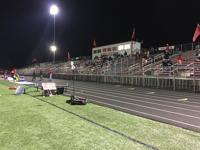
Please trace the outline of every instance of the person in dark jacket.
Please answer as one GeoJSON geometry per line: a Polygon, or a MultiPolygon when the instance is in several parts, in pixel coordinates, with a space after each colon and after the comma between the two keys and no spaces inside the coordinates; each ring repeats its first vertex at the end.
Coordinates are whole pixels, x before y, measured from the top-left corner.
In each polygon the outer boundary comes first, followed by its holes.
{"type": "Polygon", "coordinates": [[[33,72],[32,81],[35,81],[36,79],[36,75],[35,71],[33,72]]]}

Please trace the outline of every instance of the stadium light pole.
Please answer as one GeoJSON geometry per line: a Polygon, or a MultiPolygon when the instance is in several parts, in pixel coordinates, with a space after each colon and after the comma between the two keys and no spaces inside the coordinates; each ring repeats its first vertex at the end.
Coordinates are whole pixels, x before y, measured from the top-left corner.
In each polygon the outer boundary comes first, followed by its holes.
{"type": "Polygon", "coordinates": [[[54,19],[54,43],[55,41],[55,21],[56,23],[55,19],[56,21],[56,16],[59,12],[59,7],[58,9],[57,5],[52,5],[50,8],[50,15],[52,15],[54,19]]]}
{"type": "Polygon", "coordinates": [[[50,12],[49,10],[50,14],[51,15],[52,15],[54,20],[54,24],[53,29],[54,27],[53,31],[54,29],[53,33],[54,31],[53,35],[54,33],[53,38],[53,44],[50,48],[53,53],[54,53],[53,60],[53,64],[55,64],[55,53],[57,49],[57,47],[55,45],[56,41],[55,36],[56,32],[55,34],[55,29],[56,23],[55,25],[56,20],[55,22],[56,18],[56,16],[59,12],[59,7],[58,9],[57,5],[52,5],[50,8],[50,12]]]}
{"type": "Polygon", "coordinates": [[[57,49],[56,45],[51,45],[50,49],[53,53],[53,64],[55,64],[55,53],[57,49]]]}

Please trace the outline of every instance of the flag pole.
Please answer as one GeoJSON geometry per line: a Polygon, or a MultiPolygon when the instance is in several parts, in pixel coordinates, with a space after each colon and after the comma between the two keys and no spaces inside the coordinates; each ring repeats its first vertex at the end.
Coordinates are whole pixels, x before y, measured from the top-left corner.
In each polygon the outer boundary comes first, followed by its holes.
{"type": "Polygon", "coordinates": [[[192,52],[194,50],[193,47],[193,41],[192,44],[192,52]]]}
{"type": "Polygon", "coordinates": [[[135,40],[135,28],[133,28],[133,30],[131,38],[131,57],[133,54],[133,40],[135,40]]]}

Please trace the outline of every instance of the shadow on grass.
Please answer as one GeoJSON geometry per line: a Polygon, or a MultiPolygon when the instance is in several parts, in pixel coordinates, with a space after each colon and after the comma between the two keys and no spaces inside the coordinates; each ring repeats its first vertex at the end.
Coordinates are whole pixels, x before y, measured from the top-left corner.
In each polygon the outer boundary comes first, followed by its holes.
{"type": "MultiPolygon", "coordinates": [[[[88,118],[72,111],[68,110],[65,108],[59,106],[55,104],[54,104],[47,100],[47,101],[41,98],[41,96],[37,97],[32,95],[29,95],[29,96],[34,98],[45,103],[50,105],[65,112],[73,115],[79,118],[91,123],[92,124],[105,129],[116,134],[128,139],[134,142],[144,146],[147,148],[154,150],[158,150],[158,148],[152,145],[146,143],[142,141],[136,139],[124,133],[114,129],[106,126],[95,121],[91,120],[88,118]]],[[[65,102],[69,102],[68,100],[65,102]]]]}

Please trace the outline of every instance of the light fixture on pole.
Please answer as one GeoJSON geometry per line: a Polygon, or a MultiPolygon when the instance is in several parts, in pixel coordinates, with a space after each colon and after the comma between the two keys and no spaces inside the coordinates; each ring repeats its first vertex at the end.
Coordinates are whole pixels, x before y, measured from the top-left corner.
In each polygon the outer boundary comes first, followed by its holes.
{"type": "Polygon", "coordinates": [[[53,15],[54,19],[54,44],[55,42],[55,18],[56,16],[59,12],[59,7],[58,9],[57,5],[52,5],[50,8],[50,15],[53,15]]]}
{"type": "Polygon", "coordinates": [[[53,58],[53,65],[55,62],[55,53],[57,49],[57,47],[55,45],[56,41],[55,36],[56,35],[55,30],[55,18],[56,16],[59,12],[59,7],[58,9],[57,5],[52,5],[50,8],[50,12],[49,10],[50,15],[52,15],[54,19],[54,24],[53,29],[54,27],[53,32],[54,32],[53,35],[53,44],[50,48],[54,55],[53,58]]]}
{"type": "Polygon", "coordinates": [[[50,49],[53,53],[54,54],[53,57],[53,64],[55,64],[55,53],[57,49],[58,48],[54,45],[51,45],[50,49]]]}
{"type": "Polygon", "coordinates": [[[58,5],[52,5],[50,8],[50,14],[53,15],[54,15],[58,14],[59,10],[57,6],[58,5]]]}

